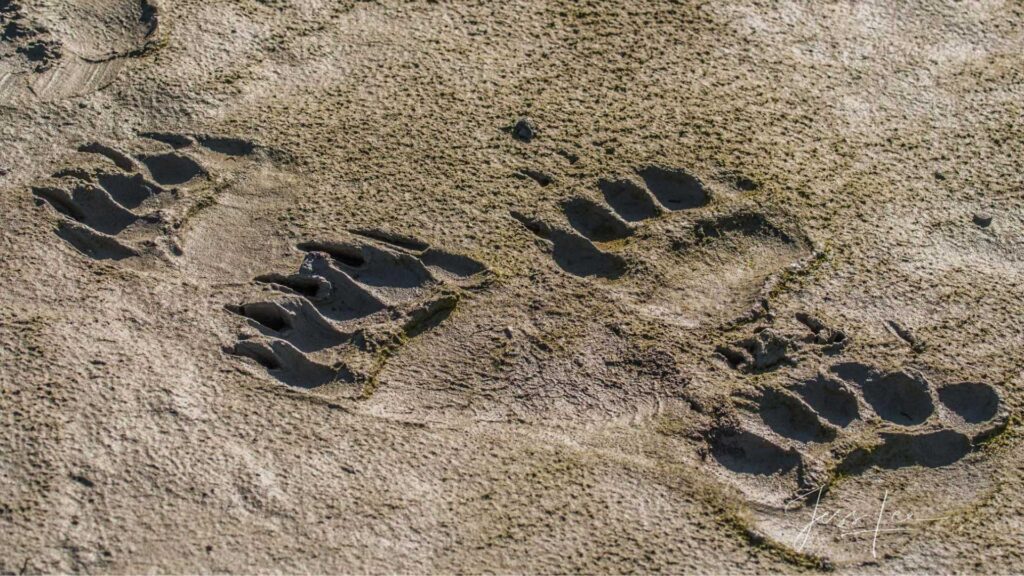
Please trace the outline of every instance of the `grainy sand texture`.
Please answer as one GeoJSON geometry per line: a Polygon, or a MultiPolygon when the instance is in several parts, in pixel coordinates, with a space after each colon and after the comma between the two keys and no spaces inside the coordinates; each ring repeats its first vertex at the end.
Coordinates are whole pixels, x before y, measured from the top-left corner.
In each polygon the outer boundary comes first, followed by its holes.
{"type": "Polygon", "coordinates": [[[1024,441],[1021,436],[1024,348],[1024,4],[1015,0],[717,1],[346,2],[339,0],[0,0],[0,573],[978,573],[1013,573],[1024,568],[1024,441]]]}

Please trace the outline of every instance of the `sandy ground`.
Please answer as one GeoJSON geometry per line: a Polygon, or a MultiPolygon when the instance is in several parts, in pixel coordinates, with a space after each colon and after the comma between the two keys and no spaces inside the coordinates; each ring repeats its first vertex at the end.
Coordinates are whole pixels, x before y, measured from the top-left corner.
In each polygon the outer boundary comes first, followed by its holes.
{"type": "Polygon", "coordinates": [[[930,572],[1006,573],[1021,567],[1024,445],[1019,432],[1024,358],[1024,6],[1017,2],[672,2],[350,3],[310,0],[0,0],[0,294],[0,568],[2,572],[930,572]]]}

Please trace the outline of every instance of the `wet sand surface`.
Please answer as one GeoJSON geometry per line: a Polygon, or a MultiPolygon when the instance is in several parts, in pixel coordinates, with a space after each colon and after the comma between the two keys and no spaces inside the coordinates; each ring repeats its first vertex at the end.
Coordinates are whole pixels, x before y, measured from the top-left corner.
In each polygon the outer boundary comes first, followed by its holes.
{"type": "Polygon", "coordinates": [[[1024,6],[1014,2],[605,2],[422,3],[291,0],[0,0],[0,293],[0,572],[698,572],[1001,573],[1020,567],[1023,509],[1020,424],[1024,302],[1024,6]]]}

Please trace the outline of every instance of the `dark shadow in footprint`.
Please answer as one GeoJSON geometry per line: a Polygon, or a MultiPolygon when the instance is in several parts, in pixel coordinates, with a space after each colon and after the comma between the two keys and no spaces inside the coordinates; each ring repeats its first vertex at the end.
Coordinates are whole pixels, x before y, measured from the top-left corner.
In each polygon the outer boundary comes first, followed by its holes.
{"type": "Polygon", "coordinates": [[[601,242],[619,240],[630,236],[633,232],[626,223],[617,217],[606,207],[584,198],[577,198],[568,199],[562,203],[562,209],[573,228],[590,240],[601,242]]]}
{"type": "Polygon", "coordinates": [[[140,255],[137,251],[123,244],[114,238],[97,232],[87,227],[72,222],[64,221],[59,224],[56,233],[60,237],[77,250],[90,257],[99,260],[119,260],[140,255]]]}
{"type": "Polygon", "coordinates": [[[308,252],[316,251],[328,254],[338,263],[340,269],[357,281],[369,286],[395,288],[415,288],[422,287],[434,281],[433,277],[420,260],[407,253],[389,250],[369,245],[359,246],[343,242],[310,241],[297,244],[298,249],[308,252]]]}
{"type": "Polygon", "coordinates": [[[829,370],[840,378],[853,383],[861,387],[870,380],[878,378],[880,375],[877,370],[867,365],[856,362],[845,362],[834,365],[829,370]]]}
{"type": "Polygon", "coordinates": [[[476,260],[464,255],[457,254],[434,248],[430,248],[419,256],[420,260],[428,267],[435,267],[453,276],[460,278],[465,278],[485,271],[486,267],[476,260]]]}
{"type": "Polygon", "coordinates": [[[366,260],[358,247],[347,243],[318,241],[310,241],[306,242],[302,242],[296,245],[298,249],[309,253],[318,252],[328,255],[334,261],[339,264],[352,268],[358,268],[366,265],[366,260]]]}
{"type": "Polygon", "coordinates": [[[136,208],[149,198],[155,196],[159,191],[140,174],[126,175],[128,174],[104,173],[97,175],[97,181],[101,187],[107,191],[116,202],[128,209],[136,208]]]}
{"type": "Polygon", "coordinates": [[[966,423],[975,424],[985,422],[995,417],[998,411],[1000,403],[999,395],[992,386],[982,383],[966,382],[948,385],[938,389],[938,396],[943,405],[963,419],[966,423]]]}
{"type": "Polygon", "coordinates": [[[648,219],[659,215],[662,212],[649,193],[637,184],[629,180],[599,180],[598,186],[607,202],[617,214],[627,221],[636,222],[648,219]]]}
{"type": "Polygon", "coordinates": [[[336,328],[315,309],[312,304],[303,298],[295,297],[272,302],[260,302],[226,306],[227,310],[251,320],[250,324],[258,329],[266,335],[286,340],[303,352],[312,352],[341,344],[350,340],[351,336],[336,328]]]}
{"type": "Polygon", "coordinates": [[[711,445],[711,454],[722,466],[736,473],[759,475],[769,475],[788,472],[798,467],[801,462],[799,454],[794,450],[785,450],[768,440],[749,432],[731,429],[717,429],[713,434],[711,445]]]}
{"type": "Polygon", "coordinates": [[[718,238],[736,234],[743,236],[756,236],[764,238],[769,237],[777,238],[783,242],[791,244],[796,243],[790,236],[768,221],[763,214],[751,211],[742,211],[711,219],[705,219],[698,222],[695,227],[695,233],[698,238],[718,238]]]}
{"type": "Polygon", "coordinates": [[[116,234],[135,222],[139,217],[117,204],[104,189],[90,185],[77,185],[70,193],[60,188],[46,187],[36,187],[31,190],[38,199],[46,202],[59,212],[100,232],[107,234],[116,234]]]}
{"type": "Polygon", "coordinates": [[[814,378],[801,383],[794,387],[795,391],[819,414],[830,422],[839,426],[845,427],[860,416],[856,394],[840,381],[823,375],[819,375],[814,378]]]}
{"type": "Polygon", "coordinates": [[[836,469],[844,474],[860,474],[873,465],[889,469],[896,469],[912,466],[919,466],[933,468],[947,466],[955,463],[971,452],[972,446],[970,439],[966,436],[953,430],[942,430],[924,434],[882,433],[882,444],[874,449],[858,449],[847,456],[836,469]]]}
{"type": "Polygon", "coordinates": [[[269,274],[256,277],[255,281],[272,285],[281,290],[303,296],[312,301],[320,314],[335,321],[343,322],[371,315],[386,308],[386,304],[352,279],[348,274],[335,265],[336,260],[324,252],[311,252],[305,257],[298,274],[289,275],[269,274]]]}
{"type": "Polygon", "coordinates": [[[710,200],[709,195],[700,179],[684,170],[678,169],[672,169],[656,166],[650,166],[637,171],[644,181],[648,189],[665,208],[673,211],[696,208],[706,205],[710,200]]]}
{"type": "Polygon", "coordinates": [[[602,252],[585,239],[559,230],[553,230],[550,239],[553,245],[553,258],[560,267],[571,274],[579,276],[595,276],[608,279],[614,279],[620,277],[624,272],[626,267],[625,263],[619,256],[602,252]]]}
{"type": "Polygon", "coordinates": [[[570,274],[583,277],[592,276],[613,279],[620,277],[626,269],[626,262],[619,256],[601,251],[587,239],[549,226],[542,222],[512,211],[511,215],[535,235],[550,242],[552,247],[552,256],[558,266],[570,274]]]}
{"type": "Polygon", "coordinates": [[[303,276],[298,274],[286,275],[274,273],[257,276],[254,280],[260,283],[269,284],[281,291],[290,292],[312,299],[322,298],[330,295],[331,289],[330,283],[321,277],[311,276],[303,276]]]}
{"type": "Polygon", "coordinates": [[[326,283],[327,290],[319,289],[313,300],[322,314],[334,320],[345,321],[370,315],[386,308],[386,303],[371,293],[335,264],[336,260],[322,252],[312,252],[305,257],[298,274],[288,278],[295,279],[311,280],[319,284],[326,283]]]}
{"type": "Polygon", "coordinates": [[[184,184],[199,176],[207,174],[205,169],[192,159],[179,153],[165,153],[163,154],[141,155],[137,156],[146,166],[155,181],[162,185],[173,185],[184,184]]]}
{"type": "Polygon", "coordinates": [[[445,295],[411,311],[403,325],[403,331],[407,338],[414,338],[440,325],[453,313],[458,302],[458,298],[454,295],[445,295]]]}
{"type": "Polygon", "coordinates": [[[144,132],[139,134],[142,137],[161,142],[169,145],[176,149],[188,147],[195,143],[193,139],[186,135],[172,133],[150,132],[144,132]]]}
{"type": "Polygon", "coordinates": [[[59,188],[45,187],[32,187],[32,193],[37,199],[37,205],[42,205],[43,202],[47,203],[60,213],[80,222],[85,221],[87,217],[86,213],[80,208],[74,200],[71,194],[64,190],[59,188]]]}
{"type": "Polygon", "coordinates": [[[331,367],[310,360],[307,356],[285,341],[273,339],[268,341],[254,340],[241,340],[229,352],[235,355],[251,358],[268,370],[271,375],[286,385],[299,388],[310,389],[337,382],[350,383],[355,381],[354,375],[344,366],[331,367]]]}
{"type": "Polygon", "coordinates": [[[353,234],[385,243],[405,251],[412,252],[426,267],[439,269],[448,275],[460,278],[468,277],[485,271],[486,267],[481,263],[470,257],[437,248],[431,248],[430,245],[415,238],[378,229],[357,229],[351,230],[353,234]]]}
{"type": "Polygon", "coordinates": [[[767,389],[763,393],[759,401],[758,411],[766,425],[779,435],[802,442],[825,442],[835,439],[835,430],[823,425],[814,411],[808,406],[798,399],[785,392],[773,389],[767,389]]]}
{"type": "Polygon", "coordinates": [[[912,425],[924,422],[934,411],[933,401],[929,393],[928,384],[922,379],[903,372],[894,372],[877,379],[869,379],[863,386],[863,395],[865,400],[881,418],[902,425],[912,425]]]}
{"type": "Polygon", "coordinates": [[[256,147],[252,142],[238,138],[197,135],[196,139],[200,145],[212,151],[226,155],[235,156],[243,156],[251,154],[255,151],[256,147]]]}
{"type": "Polygon", "coordinates": [[[79,151],[97,154],[105,157],[112,161],[117,167],[128,172],[134,172],[139,168],[134,161],[126,154],[114,148],[98,142],[93,142],[79,147],[79,151]]]}

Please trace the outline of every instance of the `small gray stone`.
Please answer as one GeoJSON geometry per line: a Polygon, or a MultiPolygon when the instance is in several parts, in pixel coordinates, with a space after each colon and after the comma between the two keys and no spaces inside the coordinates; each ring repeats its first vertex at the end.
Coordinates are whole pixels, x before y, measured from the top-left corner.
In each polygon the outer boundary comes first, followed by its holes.
{"type": "Polygon", "coordinates": [[[974,214],[973,218],[973,222],[977,225],[982,228],[987,227],[992,223],[993,217],[992,215],[986,212],[979,212],[974,214]]]}
{"type": "Polygon", "coordinates": [[[516,138],[525,142],[530,142],[536,135],[536,127],[532,121],[527,117],[522,117],[515,122],[512,131],[512,135],[516,138]]]}

